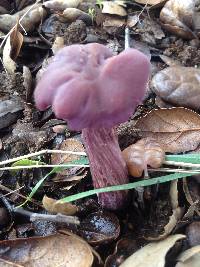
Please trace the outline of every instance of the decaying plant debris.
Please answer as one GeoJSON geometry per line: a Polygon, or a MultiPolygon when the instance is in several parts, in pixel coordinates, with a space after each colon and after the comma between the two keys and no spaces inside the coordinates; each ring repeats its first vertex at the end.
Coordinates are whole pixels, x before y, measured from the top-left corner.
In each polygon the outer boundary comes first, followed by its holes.
{"type": "MultiPolygon", "coordinates": [[[[199,85],[200,39],[199,0],[135,0],[130,1],[76,0],[51,0],[45,1],[27,0],[2,0],[0,4],[0,146],[0,249],[0,266],[88,266],[157,267],[171,267],[198,266],[200,257],[200,185],[199,180],[200,154],[200,100],[199,85]],[[63,47],[78,44],[85,45],[91,43],[98,43],[110,49],[110,55],[119,55],[127,46],[140,50],[151,63],[151,74],[149,78],[147,91],[143,101],[137,108],[128,121],[116,126],[121,151],[128,168],[130,183],[138,183],[136,189],[130,189],[126,206],[120,210],[113,211],[102,208],[95,193],[83,198],[79,195],[74,202],[63,203],[66,198],[80,193],[84,194],[93,188],[90,170],[90,166],[80,131],[71,131],[65,121],[55,117],[51,107],[41,112],[36,107],[33,94],[36,86],[40,81],[48,66],[63,47]],[[156,184],[150,181],[157,177],[156,184]]],[[[119,72],[119,76],[128,74],[125,67],[119,72]]]]}

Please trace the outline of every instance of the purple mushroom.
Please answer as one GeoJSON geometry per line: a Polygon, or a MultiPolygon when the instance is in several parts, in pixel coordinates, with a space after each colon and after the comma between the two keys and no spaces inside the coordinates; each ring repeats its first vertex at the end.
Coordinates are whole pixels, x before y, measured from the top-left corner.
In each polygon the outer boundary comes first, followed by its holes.
{"type": "MultiPolygon", "coordinates": [[[[122,157],[121,152],[115,132],[115,126],[127,120],[144,97],[150,68],[150,63],[147,57],[140,52],[134,49],[127,49],[115,57],[107,47],[95,43],[84,45],[74,45],[63,48],[56,55],[39,82],[35,91],[35,99],[37,107],[41,110],[44,110],[51,105],[56,116],[67,121],[70,129],[79,131],[82,130],[82,135],[90,163],[90,168],[94,187],[98,188],[128,183],[128,172],[125,162],[122,157]]],[[[99,203],[104,207],[110,209],[117,209],[123,206],[127,198],[127,191],[115,191],[117,192],[102,193],[98,195],[99,203]]]]}

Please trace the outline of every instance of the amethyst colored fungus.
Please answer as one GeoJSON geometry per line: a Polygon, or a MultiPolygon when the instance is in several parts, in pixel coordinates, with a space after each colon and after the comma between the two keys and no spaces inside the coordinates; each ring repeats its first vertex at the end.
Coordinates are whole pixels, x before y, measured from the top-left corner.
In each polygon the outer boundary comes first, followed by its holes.
{"type": "MultiPolygon", "coordinates": [[[[79,131],[82,130],[82,135],[90,163],[90,168],[94,187],[98,188],[128,183],[128,172],[125,162],[122,157],[115,131],[115,126],[123,122],[127,121],[143,98],[145,93],[150,67],[150,63],[147,57],[142,53],[134,49],[127,49],[115,57],[107,47],[95,43],[84,45],[74,45],[63,48],[56,54],[52,62],[48,67],[38,84],[35,91],[35,99],[36,105],[40,110],[44,110],[51,105],[56,116],[67,121],[70,129],[79,131]]],[[[127,198],[127,191],[115,191],[117,192],[102,193],[98,195],[99,203],[104,207],[110,209],[122,208],[127,198]]]]}

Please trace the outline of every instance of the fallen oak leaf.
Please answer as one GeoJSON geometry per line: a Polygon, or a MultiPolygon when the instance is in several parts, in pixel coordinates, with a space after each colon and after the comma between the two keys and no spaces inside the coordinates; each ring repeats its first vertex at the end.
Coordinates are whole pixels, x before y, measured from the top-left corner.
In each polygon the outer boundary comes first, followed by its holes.
{"type": "Polygon", "coordinates": [[[165,152],[177,153],[189,151],[192,151],[197,148],[200,142],[200,115],[191,110],[184,108],[179,107],[177,108],[163,109],[153,110],[148,113],[143,117],[142,117],[136,122],[135,127],[139,132],[141,137],[151,137],[155,139],[162,147],[165,152]]]}
{"type": "Polygon", "coordinates": [[[73,236],[60,234],[50,235],[52,236],[41,237],[25,238],[21,239],[0,241],[0,256],[1,260],[0,263],[0,267],[5,267],[5,263],[9,262],[14,263],[10,266],[18,266],[22,265],[24,267],[49,266],[47,267],[61,266],[72,267],[89,267],[92,265],[93,259],[92,251],[89,245],[85,241],[74,235],[73,236]]]}
{"type": "Polygon", "coordinates": [[[163,100],[172,104],[178,106],[186,107],[198,110],[200,107],[200,70],[193,67],[173,66],[164,69],[159,72],[155,74],[152,80],[152,89],[156,94],[159,97],[163,100]]]}

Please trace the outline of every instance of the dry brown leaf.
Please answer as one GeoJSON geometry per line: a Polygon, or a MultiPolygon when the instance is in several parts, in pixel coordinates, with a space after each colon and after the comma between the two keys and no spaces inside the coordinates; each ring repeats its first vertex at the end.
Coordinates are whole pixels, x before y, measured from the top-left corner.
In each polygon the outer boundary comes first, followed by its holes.
{"type": "Polygon", "coordinates": [[[147,169],[147,165],[151,166],[153,168],[159,168],[162,164],[164,160],[165,154],[165,153],[162,149],[159,144],[155,139],[151,138],[145,138],[140,140],[136,143],[126,148],[122,153],[123,156],[127,165],[129,173],[130,174],[135,177],[140,177],[144,171],[148,170],[147,169]]]}
{"type": "Polygon", "coordinates": [[[142,266],[149,267],[164,267],[165,265],[165,257],[167,253],[174,245],[177,241],[182,239],[186,237],[184,235],[176,234],[178,235],[173,235],[162,241],[151,243],[145,246],[137,251],[124,261],[125,262],[120,265],[120,267],[144,267],[142,266]]]}
{"type": "Polygon", "coordinates": [[[200,245],[196,246],[195,246],[185,251],[178,256],[178,262],[175,267],[199,267],[200,265],[200,245]]]}
{"type": "Polygon", "coordinates": [[[55,235],[43,237],[26,238],[22,239],[0,241],[0,267],[5,267],[4,260],[9,267],[8,262],[12,262],[12,266],[35,267],[41,266],[46,267],[53,267],[57,266],[70,267],[91,267],[93,260],[93,256],[90,248],[88,244],[84,241],[74,235],[72,236],[63,235],[59,234],[55,234],[55,235]]]}
{"type": "Polygon", "coordinates": [[[64,10],[62,14],[58,17],[59,20],[63,22],[73,22],[77,20],[81,20],[85,22],[87,26],[92,24],[92,17],[87,13],[79,9],[75,8],[68,8],[64,10]]]}
{"type": "Polygon", "coordinates": [[[43,198],[42,203],[45,209],[46,210],[51,213],[60,213],[66,215],[74,215],[78,210],[77,206],[73,205],[70,203],[61,203],[58,201],[54,199],[50,198],[45,195],[43,198]]]}
{"type": "MultiPolygon", "coordinates": [[[[74,181],[78,181],[84,178],[87,174],[87,170],[85,171],[84,172],[83,167],[75,166],[60,172],[53,178],[54,182],[74,181]]],[[[61,150],[65,150],[77,152],[84,152],[84,148],[81,142],[76,139],[74,139],[70,138],[62,142],[61,146],[58,148],[61,150]]],[[[51,163],[54,164],[68,164],[81,158],[80,157],[79,155],[75,155],[68,153],[70,154],[52,154],[51,159],[51,163]]]]}
{"type": "Polygon", "coordinates": [[[127,13],[124,7],[118,4],[117,2],[104,1],[101,3],[103,6],[102,13],[105,14],[116,15],[121,16],[123,17],[127,15],[127,13]]]}
{"type": "MultiPolygon", "coordinates": [[[[77,152],[84,152],[84,148],[81,142],[76,139],[74,139],[70,138],[62,142],[61,147],[60,145],[59,149],[62,150],[77,152]]],[[[52,154],[51,159],[51,163],[54,164],[67,164],[73,161],[80,159],[80,157],[81,156],[72,154],[68,153],[70,154],[52,154]]],[[[60,172],[64,175],[68,173],[68,171],[67,170],[60,172]]],[[[80,167],[79,168],[80,170],[80,167]]]]}
{"type": "Polygon", "coordinates": [[[14,74],[15,71],[17,66],[15,62],[15,60],[19,54],[23,41],[23,35],[20,33],[19,28],[19,20],[16,24],[16,25],[11,33],[7,39],[3,50],[3,62],[4,66],[8,73],[13,74],[14,74]]]}
{"type": "Polygon", "coordinates": [[[106,16],[104,22],[103,21],[103,26],[107,33],[108,32],[109,34],[113,34],[116,30],[118,28],[123,27],[126,23],[125,19],[121,18],[112,17],[110,16],[106,16]]]}
{"type": "Polygon", "coordinates": [[[169,0],[162,9],[160,13],[160,19],[162,22],[163,27],[174,34],[175,34],[183,38],[190,39],[196,38],[195,34],[193,32],[193,20],[195,5],[195,1],[193,0],[169,0]]]}
{"type": "Polygon", "coordinates": [[[162,147],[165,152],[177,153],[189,151],[196,149],[200,142],[200,115],[199,115],[191,110],[184,108],[172,108],[170,109],[165,109],[153,110],[145,116],[141,118],[137,121],[135,126],[139,131],[141,137],[150,137],[155,139],[162,147]]]}
{"type": "Polygon", "coordinates": [[[78,6],[83,0],[49,0],[42,4],[47,8],[52,9],[56,11],[63,11],[67,8],[77,8],[78,6]]]}
{"type": "Polygon", "coordinates": [[[200,107],[200,70],[193,67],[173,66],[174,67],[169,67],[162,70],[155,75],[152,80],[152,90],[163,100],[172,104],[176,106],[180,106],[185,107],[196,109],[198,110],[200,107]]]}
{"type": "Polygon", "coordinates": [[[21,18],[26,12],[27,14],[26,15],[21,22],[21,24],[23,27],[27,32],[32,31],[35,29],[35,28],[47,14],[41,4],[37,4],[27,13],[27,12],[31,7],[32,6],[28,6],[22,10],[12,15],[8,14],[0,15],[0,30],[7,32],[13,27],[14,27],[18,19],[21,18]]]}
{"type": "Polygon", "coordinates": [[[23,36],[20,32],[19,29],[20,25],[19,27],[19,22],[18,22],[15,27],[13,31],[11,32],[10,36],[10,40],[11,50],[10,55],[11,59],[15,60],[18,56],[20,52],[23,42],[23,36]]]}

